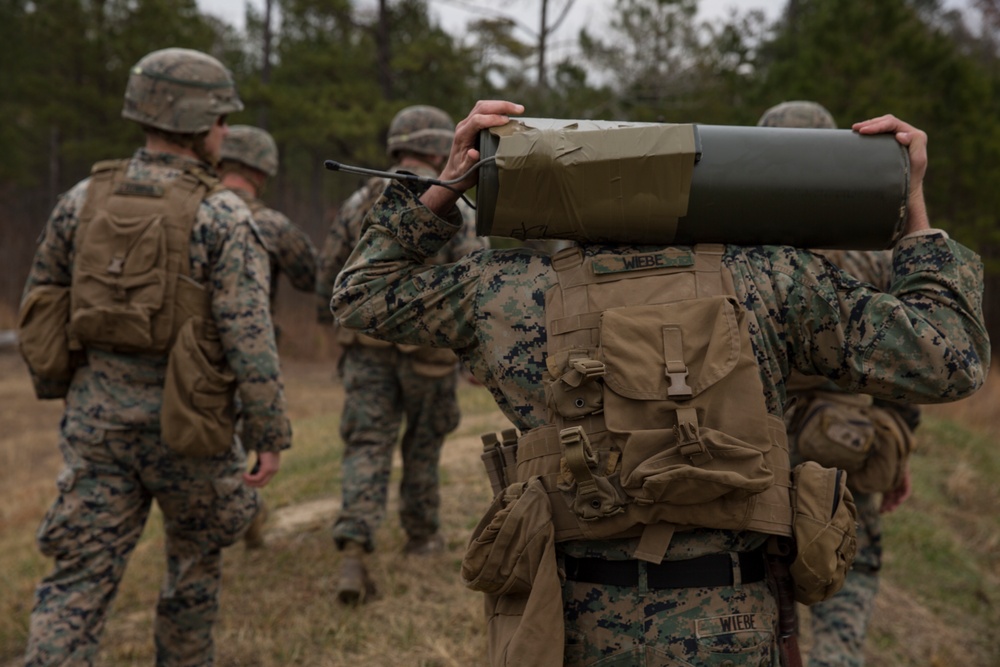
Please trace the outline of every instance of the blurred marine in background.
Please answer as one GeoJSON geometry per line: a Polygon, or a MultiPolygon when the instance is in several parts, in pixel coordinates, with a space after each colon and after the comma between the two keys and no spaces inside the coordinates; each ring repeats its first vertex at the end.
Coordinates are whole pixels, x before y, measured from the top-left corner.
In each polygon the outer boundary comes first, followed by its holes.
{"type": "MultiPolygon", "coordinates": [[[[457,427],[460,417],[456,394],[457,358],[450,349],[413,345],[395,345],[341,327],[336,340],[344,347],[339,367],[346,394],[339,432],[345,445],[342,468],[342,510],[333,528],[334,542],[343,555],[337,590],[339,601],[358,604],[376,592],[363,559],[375,549],[375,532],[384,517],[393,452],[405,417],[405,428],[401,443],[403,474],[400,484],[400,520],[408,538],[404,550],[409,556],[439,552],[445,547],[440,533],[438,464],[445,436],[457,427]]],[[[387,136],[387,152],[396,164],[390,169],[436,178],[450,153],[455,125],[445,111],[431,106],[420,105],[404,108],[392,119],[387,136]]],[[[331,322],[330,300],[335,280],[361,238],[364,217],[382,194],[388,180],[374,177],[345,201],[331,227],[323,249],[317,283],[319,322],[331,322]]],[[[471,209],[466,209],[465,220],[453,238],[425,262],[432,264],[450,263],[487,246],[485,238],[476,237],[471,209]]]]}
{"type": "MultiPolygon", "coordinates": [[[[788,429],[793,465],[803,460],[814,460],[825,466],[844,469],[858,510],[857,555],[841,590],[828,599],[810,606],[812,644],[807,655],[809,667],[861,667],[864,663],[864,645],[878,589],[882,555],[882,535],[880,513],[894,510],[910,493],[908,458],[914,446],[913,430],[919,425],[920,407],[847,392],[825,378],[794,373],[788,381],[785,420],[788,429]]],[[[865,252],[819,250],[815,251],[858,280],[888,293],[892,280],[892,251],[865,252]]],[[[835,121],[827,109],[812,101],[786,101],[765,111],[757,125],[772,127],[836,129],[835,121]]]]}
{"type": "MultiPolygon", "coordinates": [[[[269,256],[271,272],[270,298],[272,317],[277,295],[278,279],[283,273],[296,290],[311,293],[315,287],[317,263],[317,253],[309,236],[280,212],[269,207],[261,200],[269,179],[277,176],[279,163],[277,146],[271,135],[263,129],[245,125],[229,126],[229,132],[223,143],[218,171],[223,185],[237,194],[248,206],[269,256]]],[[[280,338],[280,328],[276,326],[276,338],[280,338]]]]}
{"type": "Polygon", "coordinates": [[[41,553],[54,559],[54,570],[37,586],[25,661],[26,666],[93,665],[108,610],[155,499],[163,515],[167,566],[154,621],[157,666],[182,667],[213,664],[212,628],[218,612],[223,548],[239,539],[258,510],[258,492],[278,471],[281,453],[291,440],[268,301],[270,274],[267,255],[246,204],[221,184],[214,170],[227,129],[226,115],[243,109],[229,72],[218,60],[197,51],[173,48],[149,53],[131,69],[122,116],[143,126],[146,144],[129,159],[102,162],[61,198],[48,221],[26,283],[19,321],[21,346],[40,398],[64,398],[66,407],[59,432],[65,467],[57,481],[59,494],[36,535],[41,553]],[[259,453],[260,469],[246,473],[246,455],[233,431],[240,418],[244,442],[259,453]]]}
{"type": "MultiPolygon", "coordinates": [[[[277,176],[279,163],[277,146],[272,136],[263,129],[245,125],[231,125],[222,145],[218,170],[223,185],[237,194],[248,206],[269,257],[271,278],[270,285],[270,306],[273,321],[279,278],[283,272],[296,290],[312,293],[315,285],[317,260],[314,246],[308,235],[280,212],[268,207],[261,199],[269,178],[277,176]]],[[[262,495],[260,510],[244,536],[244,542],[248,548],[259,548],[264,544],[263,529],[269,513],[262,495]]],[[[280,340],[280,328],[275,321],[275,342],[280,340]]]]}

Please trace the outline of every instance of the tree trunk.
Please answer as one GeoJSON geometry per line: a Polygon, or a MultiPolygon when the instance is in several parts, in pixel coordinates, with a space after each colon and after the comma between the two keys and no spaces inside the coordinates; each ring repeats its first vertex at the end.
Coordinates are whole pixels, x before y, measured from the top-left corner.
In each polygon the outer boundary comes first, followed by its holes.
{"type": "Polygon", "coordinates": [[[390,28],[389,14],[387,6],[387,0],[379,0],[379,9],[378,24],[376,28],[377,61],[378,77],[384,99],[389,100],[393,99],[393,91],[391,65],[390,28]]]}
{"type": "Polygon", "coordinates": [[[544,90],[547,84],[546,67],[546,45],[548,33],[547,18],[548,0],[542,0],[541,5],[541,12],[538,45],[538,60],[537,83],[539,90],[544,90]]]}
{"type": "MultiPolygon", "coordinates": [[[[271,54],[273,37],[272,30],[273,0],[266,0],[262,38],[261,82],[265,87],[269,84],[271,75],[271,54]]],[[[268,128],[268,110],[266,104],[261,104],[258,110],[258,126],[264,129],[268,128]]]]}

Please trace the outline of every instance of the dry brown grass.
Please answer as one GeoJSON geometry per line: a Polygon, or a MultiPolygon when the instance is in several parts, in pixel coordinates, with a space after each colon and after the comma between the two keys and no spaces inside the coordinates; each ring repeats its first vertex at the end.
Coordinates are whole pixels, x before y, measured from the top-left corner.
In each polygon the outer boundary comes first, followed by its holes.
{"type": "MultiPolygon", "coordinates": [[[[462,386],[463,423],[447,442],[442,458],[443,522],[448,547],[442,555],[406,559],[401,552],[405,539],[396,517],[397,497],[393,487],[387,519],[378,535],[379,548],[370,564],[381,589],[379,598],[359,609],[344,608],[334,598],[338,558],[328,531],[339,506],[339,439],[335,433],[343,396],[331,363],[285,360],[286,388],[295,434],[295,446],[283,458],[283,471],[264,493],[274,513],[268,525],[264,550],[248,551],[240,544],[226,551],[222,612],[215,631],[218,665],[267,667],[283,665],[415,665],[441,667],[479,665],[484,644],[480,597],[461,586],[459,568],[467,536],[491,496],[481,469],[479,432],[506,427],[485,389],[462,386]]],[[[34,531],[54,496],[54,480],[62,463],[55,442],[62,402],[34,400],[27,374],[16,353],[0,354],[0,464],[0,528],[0,665],[14,667],[23,651],[34,586],[50,567],[33,546],[34,531]]],[[[153,664],[152,620],[163,569],[162,522],[155,510],[131,561],[107,624],[99,664],[113,666],[153,664]]],[[[392,484],[398,483],[400,461],[396,460],[392,484]]]]}
{"type": "MultiPolygon", "coordinates": [[[[372,559],[372,571],[381,588],[381,597],[359,609],[343,608],[333,598],[338,559],[330,538],[330,526],[339,506],[339,439],[336,434],[342,396],[332,362],[296,360],[293,354],[285,360],[286,387],[295,433],[295,447],[283,457],[283,471],[264,493],[274,512],[263,551],[246,551],[241,544],[227,550],[221,615],[215,633],[219,667],[335,666],[349,664],[442,667],[482,665],[485,639],[480,596],[463,588],[458,573],[466,539],[491,496],[479,461],[479,433],[507,426],[483,388],[462,387],[463,423],[446,445],[442,462],[443,503],[442,518],[448,547],[444,554],[421,559],[407,559],[400,553],[405,539],[395,514],[397,502],[393,489],[388,516],[378,535],[379,549],[372,559]]],[[[997,611],[991,606],[1000,570],[997,553],[1000,530],[996,530],[996,481],[970,449],[957,452],[932,423],[921,443],[917,470],[920,494],[895,522],[923,529],[926,516],[934,519],[931,535],[950,535],[984,567],[974,573],[984,581],[979,588],[965,580],[944,582],[945,594],[922,584],[948,574],[931,554],[909,546],[905,528],[888,541],[886,570],[867,651],[869,664],[994,667],[1000,660],[987,630],[997,611]]],[[[36,402],[18,356],[0,353],[0,537],[0,667],[15,667],[23,650],[34,585],[50,566],[33,547],[34,530],[54,495],[54,479],[61,464],[55,442],[61,402],[36,402]]],[[[151,630],[158,585],[163,573],[162,524],[155,511],[131,562],[108,622],[99,664],[111,667],[152,664],[154,653],[151,630]]],[[[945,418],[995,434],[997,389],[990,385],[978,395],[958,405],[929,409],[929,418],[947,426],[945,418]]],[[[392,483],[399,480],[398,459],[392,483]]]]}

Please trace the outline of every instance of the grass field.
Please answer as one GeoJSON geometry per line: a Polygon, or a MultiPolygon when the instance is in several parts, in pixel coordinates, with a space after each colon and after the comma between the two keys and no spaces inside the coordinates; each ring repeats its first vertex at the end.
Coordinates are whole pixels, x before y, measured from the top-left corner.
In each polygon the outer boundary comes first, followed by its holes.
{"type": "MultiPolygon", "coordinates": [[[[282,472],[264,493],[274,511],[263,550],[247,551],[240,544],[226,551],[222,613],[216,629],[217,665],[266,667],[291,665],[328,666],[353,664],[440,667],[482,665],[485,642],[480,596],[463,588],[458,574],[466,539],[491,497],[479,458],[481,433],[507,426],[483,388],[461,385],[462,425],[447,441],[442,462],[443,524],[448,547],[443,554],[415,559],[402,556],[403,535],[394,511],[397,500],[391,495],[389,514],[379,533],[372,571],[381,589],[379,598],[359,609],[342,608],[334,599],[338,559],[330,538],[330,526],[339,506],[340,441],[336,433],[342,397],[330,362],[285,361],[286,382],[295,435],[295,447],[283,457],[282,472]]],[[[1000,483],[1000,451],[998,447],[1000,388],[995,383],[964,403],[927,409],[914,461],[915,496],[885,521],[886,565],[868,651],[870,666],[1000,666],[1000,483]]],[[[35,585],[50,567],[34,547],[34,531],[55,493],[54,480],[61,465],[55,442],[61,402],[36,402],[19,356],[0,352],[0,648],[0,667],[19,665],[35,585]]],[[[153,664],[152,620],[159,583],[163,572],[162,524],[155,512],[133,557],[107,624],[99,664],[113,667],[153,664]]]]}

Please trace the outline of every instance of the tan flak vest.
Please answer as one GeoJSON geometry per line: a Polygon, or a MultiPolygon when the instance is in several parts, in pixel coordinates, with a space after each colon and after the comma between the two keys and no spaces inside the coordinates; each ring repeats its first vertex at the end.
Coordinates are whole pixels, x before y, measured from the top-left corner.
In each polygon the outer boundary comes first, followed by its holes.
{"type": "Polygon", "coordinates": [[[190,317],[200,317],[207,327],[212,322],[208,293],[190,277],[190,236],[199,205],[210,193],[220,188],[218,179],[197,167],[188,168],[184,174],[172,182],[160,185],[128,180],[126,174],[129,160],[102,161],[94,165],[76,236],[71,295],[70,337],[82,346],[128,353],[167,354],[182,326],[190,317]]]}
{"type": "Polygon", "coordinates": [[[524,482],[539,474],[551,501],[556,541],[642,536],[635,557],[660,562],[674,531],[700,527],[791,535],[790,470],[784,423],[767,412],[758,367],[748,334],[748,315],[735,299],[731,276],[722,267],[722,245],[698,245],[695,249],[673,248],[639,254],[586,257],[577,247],[564,250],[552,258],[559,282],[545,295],[548,338],[546,388],[551,423],[522,435],[517,442],[515,470],[507,470],[507,480],[524,482]]]}
{"type": "Polygon", "coordinates": [[[222,188],[217,178],[193,165],[178,178],[162,185],[127,180],[128,160],[97,163],[94,167],[78,229],[70,302],[70,336],[81,346],[118,352],[167,356],[167,363],[160,417],[161,436],[168,447],[181,456],[204,458],[220,455],[232,446],[235,423],[235,378],[226,360],[212,316],[209,292],[190,276],[190,239],[199,206],[206,197],[222,188]]]}

